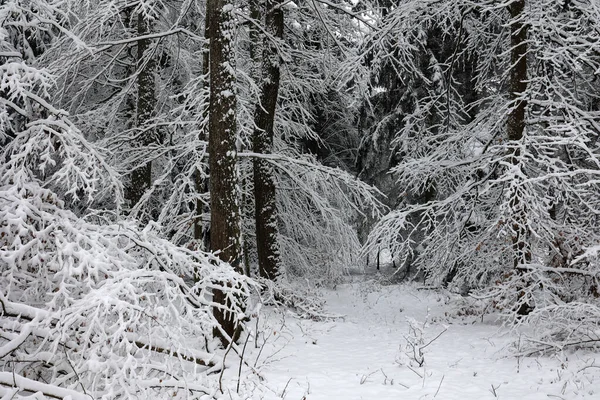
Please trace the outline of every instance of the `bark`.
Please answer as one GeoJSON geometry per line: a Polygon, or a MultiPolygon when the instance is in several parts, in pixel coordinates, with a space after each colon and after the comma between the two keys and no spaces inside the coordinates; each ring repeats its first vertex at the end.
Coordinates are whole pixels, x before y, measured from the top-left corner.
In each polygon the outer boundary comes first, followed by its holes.
{"type": "MultiPolygon", "coordinates": [[[[284,18],[281,0],[266,0],[265,30],[272,38],[266,38],[263,50],[263,58],[260,101],[255,111],[255,123],[256,127],[253,136],[253,149],[254,153],[269,154],[273,153],[274,124],[275,114],[280,82],[280,76],[279,59],[276,46],[272,42],[283,38],[284,18]]],[[[278,220],[276,204],[276,192],[273,166],[265,160],[256,157],[253,162],[256,233],[258,260],[260,276],[271,280],[276,280],[280,272],[280,256],[278,242],[278,220]]]]}
{"type": "MultiPolygon", "coordinates": [[[[146,54],[150,48],[152,43],[152,39],[141,39],[137,41],[137,66],[138,72],[136,80],[138,92],[136,102],[137,113],[136,114],[136,128],[142,129],[152,116],[156,105],[155,80],[156,61],[153,55],[146,54]]],[[[128,192],[128,196],[131,206],[137,204],[145,192],[150,188],[152,181],[152,162],[148,161],[147,163],[132,171],[130,186],[128,192]]],[[[147,129],[140,133],[138,145],[144,147],[159,142],[156,133],[153,129],[147,129]]],[[[137,32],[138,36],[146,35],[151,32],[151,23],[140,13],[137,17],[137,32]]]]}
{"type": "MultiPolygon", "coordinates": [[[[516,147],[512,150],[511,161],[516,166],[519,162],[519,153],[518,146],[514,143],[522,140],[525,127],[525,112],[527,104],[526,100],[521,98],[527,89],[527,36],[528,26],[521,20],[525,6],[525,0],[517,0],[510,5],[510,14],[513,22],[511,26],[511,66],[509,86],[509,97],[513,107],[507,119],[507,135],[509,142],[513,142],[516,147]]],[[[528,241],[528,230],[526,226],[526,215],[523,202],[515,192],[511,201],[511,207],[514,213],[512,244],[513,255],[513,266],[516,270],[520,265],[525,264],[531,259],[528,241]]],[[[522,300],[523,292],[518,293],[520,307],[516,310],[518,315],[526,315],[531,311],[530,306],[527,302],[522,300]]]]}
{"type": "MultiPolygon", "coordinates": [[[[210,251],[210,228],[206,226],[203,220],[203,215],[210,211],[200,199],[197,199],[195,212],[194,235],[197,245],[202,244],[202,250],[206,251],[210,251]]],[[[202,62],[202,71],[203,79],[208,79],[209,73],[210,54],[209,43],[209,16],[206,12],[205,21],[205,26],[204,33],[205,41],[203,45],[202,62]]],[[[198,195],[205,193],[209,193],[209,179],[204,178],[201,171],[197,171],[195,178],[195,188],[198,195]]],[[[208,141],[208,130],[200,133],[199,140],[208,141]]],[[[207,120],[209,116],[209,111],[207,107],[203,113],[203,120],[207,120]]],[[[209,83],[205,80],[203,84],[205,89],[210,88],[209,83]]]]}
{"type": "Polygon", "coordinates": [[[525,99],[516,100],[527,90],[527,60],[526,56],[527,50],[527,36],[528,26],[519,20],[522,16],[525,4],[525,0],[519,0],[511,4],[510,9],[510,13],[513,20],[511,27],[511,66],[509,88],[510,91],[509,96],[511,102],[516,102],[515,107],[509,115],[507,123],[507,131],[508,139],[512,141],[518,141],[522,139],[525,126],[525,110],[527,103],[525,99]]]}
{"type": "MultiPolygon", "coordinates": [[[[207,18],[210,55],[209,70],[210,97],[209,102],[209,147],[211,230],[210,238],[211,250],[217,252],[220,259],[231,264],[237,272],[243,273],[240,267],[241,256],[240,217],[237,188],[236,160],[237,156],[235,144],[236,140],[236,104],[235,85],[233,41],[235,22],[232,17],[232,4],[225,0],[207,0],[207,18]]],[[[236,333],[236,324],[233,314],[214,308],[214,315],[226,333],[235,340],[236,333]]],[[[223,291],[214,290],[213,300],[220,304],[228,305],[223,291]]],[[[217,334],[226,346],[227,339],[217,334]]]]}

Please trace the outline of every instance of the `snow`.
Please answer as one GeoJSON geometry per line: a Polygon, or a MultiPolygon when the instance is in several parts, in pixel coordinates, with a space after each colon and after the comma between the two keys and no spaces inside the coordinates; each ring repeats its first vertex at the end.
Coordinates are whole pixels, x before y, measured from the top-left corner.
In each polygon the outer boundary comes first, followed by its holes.
{"type": "MultiPolygon", "coordinates": [[[[0,371],[0,396],[5,396],[1,398],[12,399],[19,392],[13,388],[2,387],[15,385],[22,391],[34,393],[44,393],[49,397],[73,400],[89,400],[90,397],[73,390],[66,389],[29,379],[13,373],[0,371]]],[[[44,398],[42,397],[35,396],[35,398],[44,398]]]]}
{"type": "MultiPolygon", "coordinates": [[[[458,399],[462,400],[499,399],[537,400],[548,399],[595,399],[600,397],[600,366],[594,366],[594,355],[584,350],[551,356],[517,357],[510,351],[511,345],[518,343],[518,334],[503,327],[493,317],[457,316],[450,295],[421,289],[414,285],[382,286],[365,282],[345,284],[326,292],[327,311],[345,316],[332,321],[299,320],[289,311],[267,310],[268,318],[264,324],[267,344],[263,350],[257,368],[269,389],[259,398],[272,399],[280,398],[313,400],[350,399],[404,400],[419,399],[458,399]],[[408,341],[419,341],[424,344],[422,367],[415,362],[408,341]],[[417,328],[423,328],[423,336],[409,334],[410,321],[416,321],[417,328]]],[[[255,361],[258,348],[247,357],[251,365],[255,361]]],[[[264,338],[259,335],[259,348],[264,338]]]]}

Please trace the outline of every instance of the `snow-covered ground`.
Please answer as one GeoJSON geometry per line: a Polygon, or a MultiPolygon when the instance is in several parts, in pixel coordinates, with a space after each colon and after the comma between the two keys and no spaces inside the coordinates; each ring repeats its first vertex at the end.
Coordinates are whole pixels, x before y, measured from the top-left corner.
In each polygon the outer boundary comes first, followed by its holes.
{"type": "Polygon", "coordinates": [[[289,312],[267,310],[260,324],[268,328],[256,345],[248,342],[247,363],[257,366],[254,375],[244,368],[242,385],[252,398],[302,400],[362,399],[383,400],[452,399],[469,400],[493,399],[522,400],[571,399],[600,399],[600,361],[596,367],[593,353],[589,351],[570,352],[552,356],[518,357],[512,356],[508,348],[519,340],[517,333],[509,333],[490,317],[482,318],[473,316],[457,317],[448,296],[431,290],[420,290],[416,285],[385,286],[363,282],[340,285],[336,290],[326,291],[327,311],[344,317],[324,322],[298,319],[289,312]],[[261,390],[251,388],[260,380],[261,390]]]}

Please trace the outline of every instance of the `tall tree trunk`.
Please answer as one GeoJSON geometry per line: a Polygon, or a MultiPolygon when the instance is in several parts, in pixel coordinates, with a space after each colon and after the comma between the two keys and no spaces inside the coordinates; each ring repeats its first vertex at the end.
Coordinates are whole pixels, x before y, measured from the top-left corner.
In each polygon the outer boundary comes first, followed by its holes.
{"type": "MultiPolygon", "coordinates": [[[[151,39],[141,39],[137,41],[137,95],[136,106],[137,110],[136,117],[136,128],[140,129],[144,129],[144,125],[150,120],[154,111],[156,104],[155,81],[156,60],[153,55],[147,53],[152,43],[151,39]]],[[[142,196],[151,185],[152,181],[152,163],[149,161],[131,172],[131,180],[128,192],[128,197],[132,206],[138,203],[142,196]]],[[[151,32],[151,22],[140,12],[137,17],[137,36],[143,36],[151,32]]],[[[157,142],[156,132],[152,129],[146,129],[139,136],[139,145],[144,147],[157,142]]]]}
{"type": "MultiPolygon", "coordinates": [[[[274,41],[282,39],[284,28],[284,18],[281,0],[266,0],[265,33],[272,37],[266,38],[263,49],[263,57],[260,101],[256,108],[255,117],[255,123],[256,127],[253,136],[253,149],[255,153],[268,154],[273,152],[274,125],[275,113],[280,82],[279,56],[274,41]]],[[[253,163],[256,233],[258,260],[260,276],[272,280],[276,280],[279,274],[280,255],[277,238],[278,234],[278,221],[276,205],[276,193],[273,166],[262,158],[254,158],[253,163]]]]}
{"type": "MultiPolygon", "coordinates": [[[[514,166],[519,163],[519,151],[517,142],[522,140],[525,127],[525,111],[527,104],[526,100],[522,98],[527,89],[527,36],[528,26],[522,22],[525,0],[517,0],[510,5],[510,14],[512,19],[511,30],[511,66],[509,88],[509,97],[513,105],[507,121],[507,135],[509,142],[516,147],[512,150],[511,161],[514,166]]],[[[511,208],[515,214],[513,218],[512,248],[513,252],[513,265],[514,269],[530,260],[530,252],[528,240],[528,230],[526,226],[526,214],[524,209],[525,205],[520,198],[518,193],[514,193],[511,202],[511,208]]],[[[516,312],[520,315],[525,315],[529,313],[530,307],[526,300],[521,300],[523,293],[519,293],[519,307],[516,312]]]]}
{"type": "MultiPolygon", "coordinates": [[[[210,242],[212,251],[218,251],[219,258],[231,264],[238,272],[242,273],[241,266],[240,214],[239,210],[236,165],[237,155],[235,146],[236,138],[236,105],[233,38],[235,21],[232,16],[233,4],[226,0],[207,0],[207,18],[210,55],[209,70],[210,97],[209,102],[209,151],[211,226],[210,242]]],[[[215,307],[214,315],[226,333],[235,340],[236,329],[234,316],[215,307]]],[[[227,305],[223,291],[214,290],[213,299],[217,303],[227,305]]],[[[226,338],[220,337],[223,343],[227,344],[226,338]]]]}
{"type": "MultiPolygon", "coordinates": [[[[194,232],[194,238],[198,246],[202,242],[202,250],[206,251],[210,249],[210,228],[205,225],[203,220],[203,216],[205,212],[209,211],[203,202],[199,197],[196,201],[194,232]]],[[[202,49],[202,64],[203,88],[211,90],[207,79],[209,79],[209,70],[210,56],[209,39],[210,35],[209,30],[209,15],[205,11],[205,23],[204,36],[205,40],[202,49]]],[[[195,188],[198,195],[205,193],[209,193],[209,181],[203,175],[202,171],[197,170],[195,177],[195,188]]],[[[199,135],[199,140],[207,141],[209,136],[208,131],[204,130],[199,135]]],[[[205,120],[209,117],[209,108],[204,109],[202,119],[205,120]]]]}
{"type": "Polygon", "coordinates": [[[509,98],[515,105],[508,117],[507,126],[507,131],[508,139],[512,141],[518,141],[522,139],[525,126],[525,110],[527,103],[524,99],[517,100],[524,94],[527,89],[527,36],[528,26],[524,24],[521,20],[525,4],[525,0],[519,0],[514,2],[510,6],[510,12],[512,20],[511,29],[511,66],[509,88],[509,98]]]}

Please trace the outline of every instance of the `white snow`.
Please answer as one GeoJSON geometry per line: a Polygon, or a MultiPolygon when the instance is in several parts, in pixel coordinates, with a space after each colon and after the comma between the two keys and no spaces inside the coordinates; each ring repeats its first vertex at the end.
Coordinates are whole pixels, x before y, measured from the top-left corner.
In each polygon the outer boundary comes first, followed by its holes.
{"type": "MultiPolygon", "coordinates": [[[[382,286],[371,283],[344,284],[327,292],[327,311],[345,316],[334,321],[322,322],[298,319],[288,311],[267,310],[268,320],[260,324],[269,327],[264,333],[268,339],[255,369],[264,379],[262,384],[269,388],[257,398],[301,400],[363,399],[384,400],[440,399],[454,400],[505,399],[509,400],[600,399],[600,365],[594,365],[594,355],[587,350],[549,356],[515,357],[508,348],[518,341],[518,334],[503,327],[491,316],[483,318],[474,316],[457,317],[448,295],[429,290],[420,290],[416,285],[382,286]],[[424,364],[420,367],[414,360],[408,341],[426,344],[442,332],[440,336],[423,349],[424,364]],[[417,330],[423,328],[422,338],[409,332],[410,320],[417,321],[417,330]]],[[[250,342],[252,349],[246,356],[248,363],[254,364],[259,350],[250,342]]],[[[258,348],[264,343],[263,336],[259,335],[258,348]]]]}

